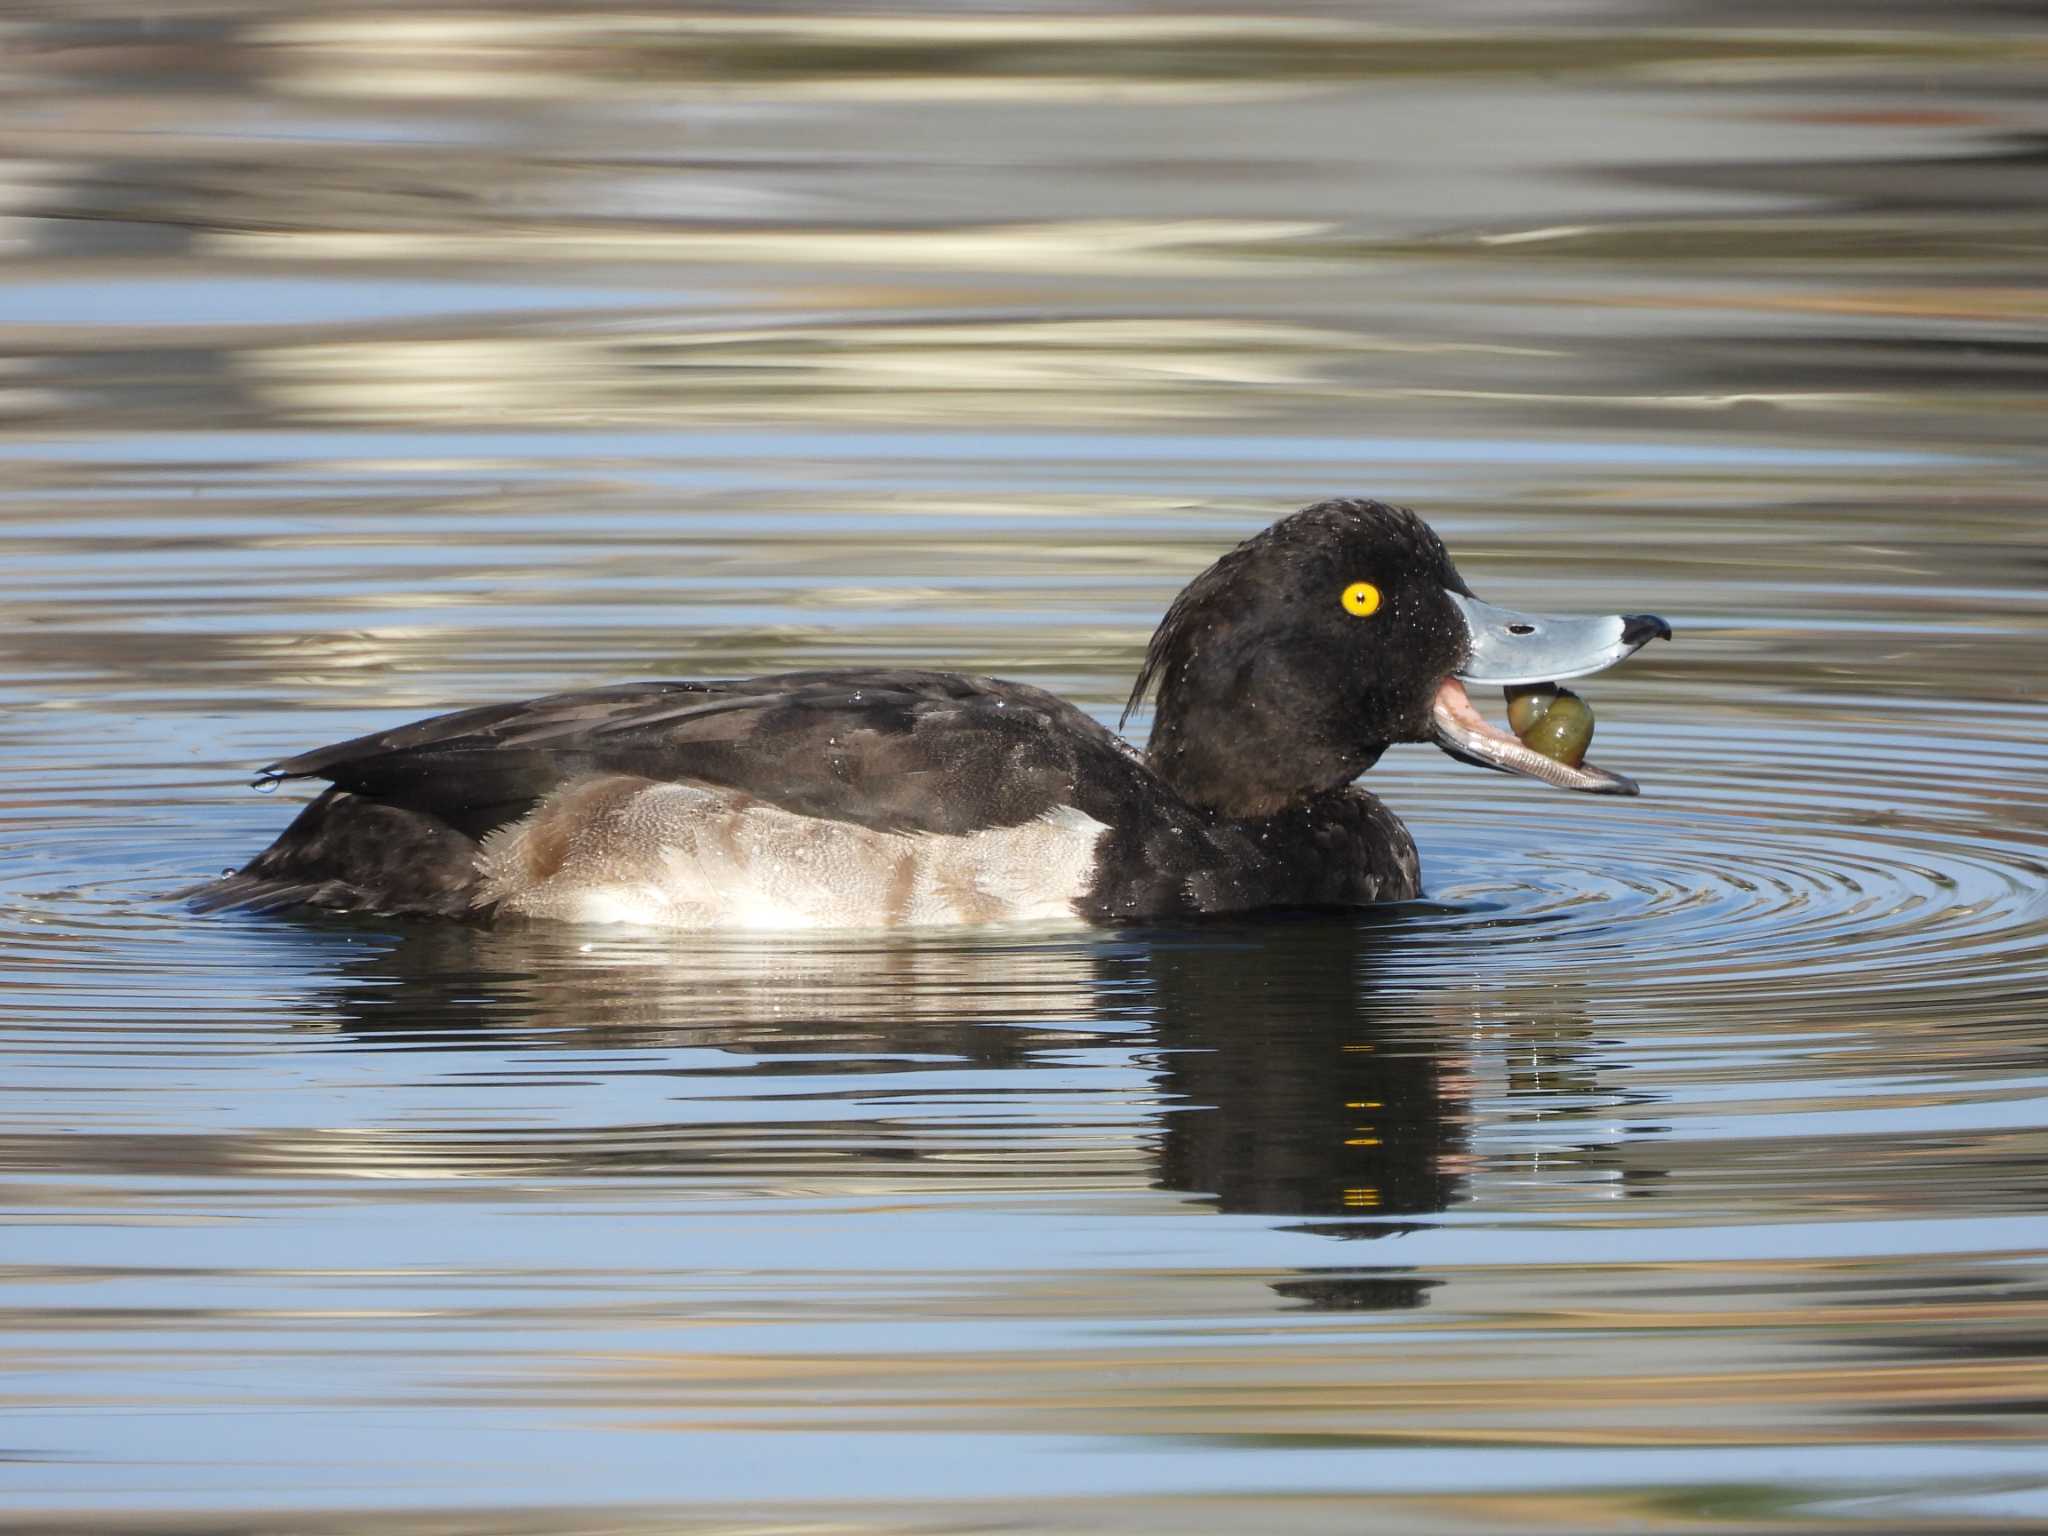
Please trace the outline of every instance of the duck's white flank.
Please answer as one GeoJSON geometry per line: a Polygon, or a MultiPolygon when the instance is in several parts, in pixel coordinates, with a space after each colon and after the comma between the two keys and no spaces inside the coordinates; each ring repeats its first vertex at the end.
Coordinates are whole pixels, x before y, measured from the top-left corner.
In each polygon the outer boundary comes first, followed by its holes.
{"type": "Polygon", "coordinates": [[[484,841],[476,905],[497,903],[503,912],[589,923],[625,923],[689,929],[765,929],[910,927],[1082,921],[1074,904],[1092,883],[1103,824],[1069,806],[1022,825],[951,835],[886,832],[790,812],[726,788],[609,775],[570,785],[484,841]]]}

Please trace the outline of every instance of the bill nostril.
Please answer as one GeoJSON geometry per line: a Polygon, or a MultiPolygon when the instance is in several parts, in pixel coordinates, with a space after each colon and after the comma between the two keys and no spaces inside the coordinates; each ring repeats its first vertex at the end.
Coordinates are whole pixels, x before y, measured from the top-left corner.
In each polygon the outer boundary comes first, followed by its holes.
{"type": "Polygon", "coordinates": [[[1508,633],[1519,636],[1535,633],[1535,626],[1524,623],[1515,623],[1507,626],[1508,633]]]}

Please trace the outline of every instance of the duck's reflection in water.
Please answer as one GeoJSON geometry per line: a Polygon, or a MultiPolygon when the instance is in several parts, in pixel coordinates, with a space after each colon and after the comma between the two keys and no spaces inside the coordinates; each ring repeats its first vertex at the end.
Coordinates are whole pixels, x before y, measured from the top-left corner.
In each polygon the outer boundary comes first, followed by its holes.
{"type": "MultiPolygon", "coordinates": [[[[1294,1218],[1294,1228],[1352,1240],[1396,1235],[1457,1202],[1469,1174],[1475,1039],[1500,1003],[1475,987],[1435,984],[1397,944],[1399,919],[1373,915],[1140,932],[938,938],[593,936],[587,929],[419,927],[386,952],[349,963],[317,1007],[326,1020],[363,1043],[528,1046],[591,1052],[708,1051],[746,1058],[767,1096],[785,1078],[891,1073],[889,1120],[831,1120],[840,1164],[930,1160],[956,1168],[962,1072],[976,1097],[1013,1104],[999,1146],[1015,1156],[996,1170],[1060,1174],[1029,1143],[1071,1133],[1075,1059],[1104,1066],[1118,1104],[1140,1104],[1139,1123],[1120,1142],[1127,1183],[1187,1193],[1224,1212],[1294,1218]],[[920,1125],[916,1073],[946,1072],[945,1106],[920,1125]]],[[[1326,1309],[1419,1306],[1432,1283],[1390,1267],[1344,1265],[1275,1287],[1297,1303],[1326,1309]]],[[[720,1096],[721,1116],[675,1144],[675,1165],[733,1167],[749,1154],[730,1096],[720,1096]]],[[[593,1146],[580,1171],[597,1172],[611,1160],[593,1146]]],[[[647,1156],[645,1125],[635,1128],[636,1159],[647,1156]]],[[[1086,1168],[1100,1176],[1099,1138],[1086,1168]]]]}

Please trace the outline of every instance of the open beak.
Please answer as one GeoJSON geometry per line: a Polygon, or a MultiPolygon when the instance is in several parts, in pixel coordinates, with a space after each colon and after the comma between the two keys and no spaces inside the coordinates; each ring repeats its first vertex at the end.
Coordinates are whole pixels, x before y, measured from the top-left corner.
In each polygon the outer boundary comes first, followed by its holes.
{"type": "Polygon", "coordinates": [[[1653,638],[1671,639],[1670,625],[1654,615],[1617,615],[1594,618],[1556,618],[1518,613],[1452,591],[1447,594],[1467,627],[1469,647],[1468,665],[1440,685],[1431,710],[1436,742],[1450,755],[1479,766],[1530,776],[1563,788],[1592,793],[1635,795],[1640,789],[1633,780],[1586,763],[1574,767],[1537,752],[1484,719],[1470,701],[1464,683],[1507,686],[1559,681],[1600,671],[1629,656],[1653,638]]]}

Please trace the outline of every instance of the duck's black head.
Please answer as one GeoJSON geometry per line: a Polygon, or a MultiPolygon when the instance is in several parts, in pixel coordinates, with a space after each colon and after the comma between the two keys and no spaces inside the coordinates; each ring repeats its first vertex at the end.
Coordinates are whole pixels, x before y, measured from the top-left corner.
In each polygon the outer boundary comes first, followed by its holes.
{"type": "Polygon", "coordinates": [[[1669,627],[1647,615],[1564,621],[1514,613],[1476,600],[1433,530],[1408,510],[1366,500],[1331,500],[1294,513],[1228,553],[1193,581],[1174,602],[1153,637],[1125,715],[1155,689],[1158,707],[1147,753],[1156,771],[1186,800],[1231,816],[1260,816],[1350,782],[1396,742],[1435,741],[1460,758],[1594,792],[1634,793],[1633,783],[1595,768],[1568,769],[1479,720],[1459,681],[1517,684],[1574,676],[1614,663],[1669,627]]]}

